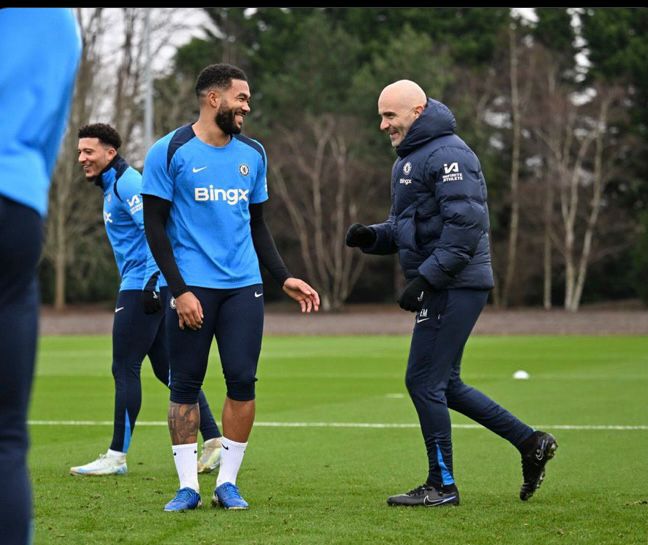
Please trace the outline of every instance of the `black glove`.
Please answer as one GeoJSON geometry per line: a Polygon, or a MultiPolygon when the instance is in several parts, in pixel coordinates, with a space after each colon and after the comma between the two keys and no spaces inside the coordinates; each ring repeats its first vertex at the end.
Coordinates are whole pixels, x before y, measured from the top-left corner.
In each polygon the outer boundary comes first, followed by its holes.
{"type": "Polygon", "coordinates": [[[362,224],[357,223],[350,226],[346,235],[346,245],[350,247],[367,247],[373,245],[376,239],[376,234],[374,230],[362,224]]]}
{"type": "Polygon", "coordinates": [[[159,293],[155,291],[151,290],[142,290],[140,299],[144,309],[145,314],[155,314],[161,310],[161,303],[159,293]]]}
{"type": "Polygon", "coordinates": [[[422,276],[418,276],[408,283],[400,295],[398,302],[402,309],[413,312],[418,312],[421,308],[426,295],[430,294],[434,289],[430,283],[422,276]]]}

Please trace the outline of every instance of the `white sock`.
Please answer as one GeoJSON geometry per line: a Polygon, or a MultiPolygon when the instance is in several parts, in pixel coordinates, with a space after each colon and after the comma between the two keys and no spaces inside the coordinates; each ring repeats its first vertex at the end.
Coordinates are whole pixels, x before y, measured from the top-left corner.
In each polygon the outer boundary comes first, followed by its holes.
{"type": "Polygon", "coordinates": [[[220,441],[222,445],[220,467],[216,483],[216,488],[227,481],[236,485],[236,480],[248,442],[242,443],[236,442],[228,439],[223,436],[220,441]]]}
{"type": "Polygon", "coordinates": [[[108,449],[107,453],[106,453],[108,457],[113,458],[119,459],[121,458],[125,458],[126,454],[126,453],[109,449],[108,449]]]}
{"type": "Polygon", "coordinates": [[[197,468],[197,443],[190,444],[172,445],[174,460],[180,483],[180,488],[190,487],[199,493],[199,486],[197,468]]]}

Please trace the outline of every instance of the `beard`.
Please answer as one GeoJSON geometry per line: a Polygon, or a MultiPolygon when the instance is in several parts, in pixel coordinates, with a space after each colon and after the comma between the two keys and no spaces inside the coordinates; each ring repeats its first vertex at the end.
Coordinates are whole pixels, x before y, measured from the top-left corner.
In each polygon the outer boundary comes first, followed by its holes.
{"type": "Polygon", "coordinates": [[[236,124],[235,120],[235,116],[238,112],[233,109],[221,107],[217,113],[215,117],[215,122],[218,127],[226,134],[238,134],[241,132],[241,128],[236,124]]]}

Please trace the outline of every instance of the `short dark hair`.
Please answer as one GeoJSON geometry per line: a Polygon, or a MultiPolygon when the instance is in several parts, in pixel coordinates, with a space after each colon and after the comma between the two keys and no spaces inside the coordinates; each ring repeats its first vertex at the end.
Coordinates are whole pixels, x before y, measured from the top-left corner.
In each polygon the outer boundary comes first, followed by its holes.
{"type": "Polygon", "coordinates": [[[108,145],[118,150],[122,143],[122,140],[118,132],[110,125],[102,123],[95,123],[86,125],[80,128],[78,132],[78,138],[98,138],[102,144],[108,145]]]}
{"type": "Polygon", "coordinates": [[[197,98],[205,91],[213,87],[226,90],[230,88],[232,83],[232,79],[247,81],[247,76],[243,70],[235,66],[224,63],[210,65],[204,68],[197,77],[195,88],[197,98]]]}

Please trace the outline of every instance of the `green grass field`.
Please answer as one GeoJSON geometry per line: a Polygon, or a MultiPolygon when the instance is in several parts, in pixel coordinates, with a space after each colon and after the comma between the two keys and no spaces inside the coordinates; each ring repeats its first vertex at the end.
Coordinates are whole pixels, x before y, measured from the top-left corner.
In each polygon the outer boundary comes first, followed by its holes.
{"type": "MultiPolygon", "coordinates": [[[[462,544],[643,544],[648,543],[648,337],[472,337],[463,358],[463,380],[483,391],[531,425],[553,432],[560,445],[541,490],[527,503],[518,500],[521,474],[518,452],[505,441],[452,412],[456,476],[463,505],[449,508],[389,508],[385,497],[419,486],[426,476],[426,457],[415,413],[406,392],[403,378],[409,339],[405,337],[265,337],[257,382],[257,420],[237,483],[251,507],[248,511],[222,511],[209,506],[216,474],[199,476],[204,507],[189,513],[163,513],[163,506],[174,494],[178,484],[165,423],[169,392],[155,379],[146,359],[143,369],[143,406],[128,457],[129,474],[121,477],[70,477],[68,467],[89,462],[109,447],[113,406],[110,337],[45,337],[40,340],[37,372],[30,413],[32,446],[30,456],[36,519],[35,544],[199,544],[462,544]],[[530,381],[512,380],[512,373],[519,368],[530,372],[530,381]],[[375,424],[362,427],[341,424],[375,424]]],[[[204,389],[218,420],[225,387],[214,345],[204,389]]]]}

